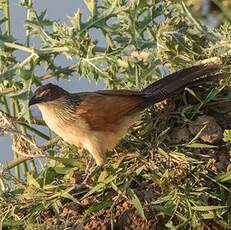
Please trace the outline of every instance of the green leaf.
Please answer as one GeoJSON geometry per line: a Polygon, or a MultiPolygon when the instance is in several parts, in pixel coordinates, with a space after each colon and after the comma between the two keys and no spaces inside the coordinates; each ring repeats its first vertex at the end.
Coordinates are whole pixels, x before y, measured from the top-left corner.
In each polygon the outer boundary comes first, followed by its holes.
{"type": "Polygon", "coordinates": [[[74,169],[71,167],[65,167],[67,166],[61,167],[57,166],[53,168],[57,174],[61,174],[65,175],[66,174],[70,171],[74,169]]]}
{"type": "Polygon", "coordinates": [[[172,199],[176,194],[176,190],[173,190],[173,191],[168,194],[168,195],[161,197],[155,201],[150,202],[154,205],[161,204],[166,202],[172,199]]]}
{"type": "Polygon", "coordinates": [[[193,210],[198,211],[211,211],[221,209],[226,209],[230,207],[228,206],[195,206],[190,208],[193,210]]]}
{"type": "Polygon", "coordinates": [[[135,193],[132,189],[128,188],[127,191],[128,196],[132,204],[133,204],[141,218],[146,219],[143,208],[139,199],[135,193]]]}
{"type": "Polygon", "coordinates": [[[225,85],[222,85],[216,88],[212,89],[204,101],[203,104],[205,104],[213,100],[213,98],[214,100],[216,96],[224,89],[225,85]]]}
{"type": "Polygon", "coordinates": [[[58,204],[58,202],[53,202],[51,206],[54,212],[57,219],[58,221],[60,218],[60,208],[58,204]]]}
{"type": "Polygon", "coordinates": [[[63,165],[70,166],[74,167],[79,166],[79,162],[78,161],[73,159],[63,158],[59,157],[47,156],[47,158],[57,161],[63,164],[63,165]]]}
{"type": "Polygon", "coordinates": [[[212,212],[214,211],[210,211],[208,212],[199,214],[204,218],[202,219],[212,219],[216,217],[216,213],[212,212]]]}
{"type": "Polygon", "coordinates": [[[80,204],[80,202],[68,192],[65,192],[61,194],[61,197],[63,197],[68,199],[76,203],[80,204]]]}
{"type": "Polygon", "coordinates": [[[171,220],[169,221],[164,225],[169,229],[174,230],[176,230],[177,229],[171,220]]]}
{"type": "Polygon", "coordinates": [[[140,174],[145,168],[145,166],[144,165],[140,166],[139,168],[137,168],[135,172],[136,172],[136,175],[140,175],[140,174]]]}
{"type": "Polygon", "coordinates": [[[183,146],[191,148],[219,148],[216,146],[207,144],[197,143],[193,143],[184,145],[183,146]]]}
{"type": "Polygon", "coordinates": [[[157,211],[162,212],[166,215],[169,216],[173,216],[174,212],[176,208],[176,205],[172,203],[168,204],[164,206],[158,205],[154,205],[153,208],[155,208],[157,211]]]}
{"type": "Polygon", "coordinates": [[[25,81],[26,81],[30,80],[33,75],[32,71],[30,70],[22,69],[22,67],[19,71],[19,76],[25,81]]]}
{"type": "Polygon", "coordinates": [[[87,7],[90,12],[92,17],[94,17],[96,13],[96,0],[84,0],[85,3],[87,7]]]}
{"type": "Polygon", "coordinates": [[[109,207],[112,205],[112,201],[110,200],[105,200],[101,201],[102,202],[92,204],[85,212],[85,215],[88,215],[94,212],[100,211],[109,207]]]}
{"type": "Polygon", "coordinates": [[[40,185],[31,173],[27,173],[27,182],[29,186],[35,186],[36,188],[40,188],[40,185]]]}
{"type": "Polygon", "coordinates": [[[79,10],[79,8],[76,13],[75,13],[73,17],[70,18],[71,23],[74,28],[78,31],[81,29],[81,14],[79,10]]]}
{"type": "Polygon", "coordinates": [[[226,172],[225,174],[221,175],[217,178],[218,181],[223,183],[226,182],[231,182],[231,171],[226,172]]]}
{"type": "Polygon", "coordinates": [[[108,176],[108,172],[105,170],[101,171],[101,172],[98,178],[98,182],[104,182],[105,180],[108,176]]]}
{"type": "Polygon", "coordinates": [[[106,188],[107,183],[108,184],[117,178],[117,176],[109,176],[108,178],[103,181],[105,182],[101,182],[99,183],[91,189],[90,190],[88,193],[83,196],[81,200],[82,200],[96,192],[97,192],[101,191],[105,186],[106,188]]]}
{"type": "Polygon", "coordinates": [[[231,129],[226,129],[224,132],[224,141],[226,142],[230,142],[231,144],[231,129]]]}
{"type": "Polygon", "coordinates": [[[185,88],[185,91],[187,91],[196,99],[200,102],[202,102],[200,98],[197,96],[193,90],[189,88],[185,88]]]}

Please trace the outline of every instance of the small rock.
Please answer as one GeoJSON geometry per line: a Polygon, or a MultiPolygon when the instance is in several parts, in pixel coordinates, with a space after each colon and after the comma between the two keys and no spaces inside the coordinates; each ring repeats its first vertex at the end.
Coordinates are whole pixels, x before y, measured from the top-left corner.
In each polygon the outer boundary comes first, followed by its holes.
{"type": "Polygon", "coordinates": [[[202,115],[204,116],[200,116],[194,121],[192,123],[189,127],[190,132],[194,135],[196,135],[203,129],[203,130],[199,136],[199,138],[205,142],[212,144],[219,142],[222,139],[223,135],[223,131],[214,118],[210,116],[202,115]],[[206,126],[204,129],[203,128],[205,126],[206,126]]]}
{"type": "Polygon", "coordinates": [[[190,136],[190,133],[187,127],[185,127],[180,129],[178,128],[174,128],[170,135],[170,139],[171,143],[176,144],[176,143],[180,143],[188,141],[190,136]]]}

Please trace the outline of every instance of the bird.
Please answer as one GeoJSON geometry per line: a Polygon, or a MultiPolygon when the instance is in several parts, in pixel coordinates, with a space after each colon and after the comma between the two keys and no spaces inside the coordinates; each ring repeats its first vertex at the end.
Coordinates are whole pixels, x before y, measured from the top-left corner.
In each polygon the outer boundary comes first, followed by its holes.
{"type": "Polygon", "coordinates": [[[144,110],[154,104],[182,93],[185,88],[196,86],[202,84],[218,77],[222,74],[218,72],[220,68],[217,64],[199,64],[180,70],[158,80],[151,84],[145,88],[138,91],[122,89],[120,90],[100,90],[92,92],[85,92],[71,93],[56,85],[51,83],[39,86],[35,91],[29,101],[29,107],[33,105],[37,105],[47,126],[65,141],[70,144],[81,146],[91,154],[99,168],[103,167],[107,161],[106,152],[116,146],[121,138],[125,135],[130,127],[140,119],[144,110]]]}

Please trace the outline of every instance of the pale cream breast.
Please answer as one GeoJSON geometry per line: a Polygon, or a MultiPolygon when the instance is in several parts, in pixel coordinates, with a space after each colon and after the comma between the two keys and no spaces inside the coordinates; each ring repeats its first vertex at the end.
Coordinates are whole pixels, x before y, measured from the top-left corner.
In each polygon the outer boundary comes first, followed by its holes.
{"type": "Polygon", "coordinates": [[[134,116],[126,117],[121,120],[116,122],[116,124],[112,124],[112,128],[110,132],[100,131],[91,130],[88,124],[82,118],[77,115],[70,119],[69,111],[62,110],[57,104],[49,103],[42,103],[37,105],[42,113],[42,116],[48,127],[64,140],[70,144],[73,144],[77,146],[81,146],[88,150],[92,155],[96,161],[98,165],[103,165],[106,161],[106,157],[104,154],[107,150],[115,147],[120,139],[125,135],[129,127],[133,124],[139,119],[138,115],[134,116]],[[66,118],[69,117],[69,119],[66,118]]]}
{"type": "Polygon", "coordinates": [[[82,145],[83,140],[88,134],[89,136],[89,128],[87,124],[81,118],[75,117],[75,120],[66,120],[65,117],[65,111],[60,111],[60,108],[58,108],[50,103],[42,104],[43,103],[39,104],[38,105],[38,106],[42,114],[42,116],[48,127],[68,143],[76,145],[82,145]]]}

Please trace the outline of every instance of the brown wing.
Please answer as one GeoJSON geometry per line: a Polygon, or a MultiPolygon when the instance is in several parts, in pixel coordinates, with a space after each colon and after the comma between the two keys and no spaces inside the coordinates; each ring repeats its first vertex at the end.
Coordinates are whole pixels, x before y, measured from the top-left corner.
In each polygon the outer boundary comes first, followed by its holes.
{"type": "Polygon", "coordinates": [[[88,124],[92,130],[105,131],[113,131],[113,128],[117,121],[126,116],[132,110],[141,103],[145,99],[141,96],[136,95],[132,95],[132,90],[130,96],[127,92],[121,95],[118,91],[107,91],[100,91],[102,92],[84,93],[79,93],[78,95],[80,98],[81,103],[78,105],[77,112],[78,115],[85,119],[88,124]]]}
{"type": "Polygon", "coordinates": [[[119,90],[100,90],[96,91],[96,93],[105,95],[118,96],[140,96],[144,95],[144,94],[138,91],[126,90],[127,89],[123,89],[119,90]]]}

